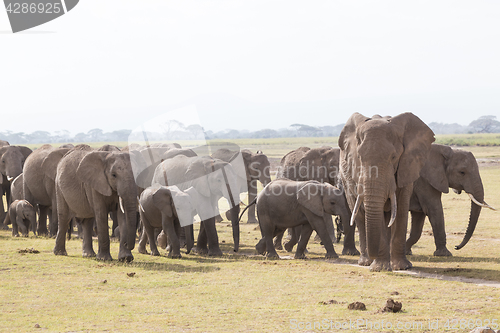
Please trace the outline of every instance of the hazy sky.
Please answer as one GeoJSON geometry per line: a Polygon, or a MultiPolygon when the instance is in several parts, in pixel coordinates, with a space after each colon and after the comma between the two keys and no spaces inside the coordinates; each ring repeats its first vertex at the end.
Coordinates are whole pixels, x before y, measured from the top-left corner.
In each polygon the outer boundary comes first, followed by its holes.
{"type": "Polygon", "coordinates": [[[282,128],[294,123],[317,125],[334,125],[344,122],[355,110],[369,116],[374,114],[393,115],[410,110],[428,123],[433,121],[466,124],[481,115],[492,114],[500,117],[500,3],[496,1],[256,1],[249,1],[82,0],[71,12],[53,21],[22,33],[12,34],[5,10],[0,9],[0,131],[68,130],[75,133],[98,127],[108,131],[126,128],[131,129],[161,113],[185,106],[196,107],[202,127],[216,131],[229,128],[241,129],[282,128]]]}

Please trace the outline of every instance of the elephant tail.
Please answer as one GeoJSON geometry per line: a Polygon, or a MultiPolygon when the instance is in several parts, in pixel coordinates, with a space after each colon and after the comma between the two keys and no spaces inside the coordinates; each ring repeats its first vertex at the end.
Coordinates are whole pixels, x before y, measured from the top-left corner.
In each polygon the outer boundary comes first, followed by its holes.
{"type": "Polygon", "coordinates": [[[249,203],[241,213],[238,219],[238,223],[239,223],[243,215],[249,207],[255,204],[256,204],[257,198],[256,198],[251,202],[249,203]]]}

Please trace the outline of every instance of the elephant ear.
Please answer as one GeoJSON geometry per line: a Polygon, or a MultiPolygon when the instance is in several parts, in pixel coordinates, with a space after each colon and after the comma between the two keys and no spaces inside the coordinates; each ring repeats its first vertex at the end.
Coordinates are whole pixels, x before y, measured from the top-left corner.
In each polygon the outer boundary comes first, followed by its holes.
{"type": "Polygon", "coordinates": [[[412,113],[404,113],[390,119],[391,123],[403,131],[402,141],[404,150],[400,158],[397,173],[397,185],[401,188],[410,184],[419,178],[420,172],[427,160],[431,145],[435,140],[433,131],[421,120],[412,113]]]}
{"type": "Polygon", "coordinates": [[[19,150],[24,157],[26,159],[33,151],[29,148],[25,146],[17,146],[19,150]]]}
{"type": "Polygon", "coordinates": [[[53,151],[48,154],[43,161],[41,165],[41,167],[45,175],[49,178],[53,180],[55,180],[57,172],[57,166],[59,162],[62,158],[70,149],[68,148],[61,148],[53,151]]]}
{"type": "Polygon", "coordinates": [[[192,184],[202,196],[206,197],[210,197],[211,193],[208,180],[208,175],[215,167],[213,163],[214,162],[211,158],[209,161],[203,161],[196,159],[190,163],[186,172],[186,178],[191,181],[192,184]]]}
{"type": "Polygon", "coordinates": [[[297,193],[297,200],[300,205],[308,210],[314,214],[323,217],[324,213],[322,194],[322,185],[318,182],[308,182],[300,188],[297,193]]]}
{"type": "Polygon", "coordinates": [[[338,144],[341,150],[347,151],[349,146],[353,146],[353,144],[355,148],[356,142],[356,129],[363,123],[371,118],[364,116],[359,113],[354,113],[348,120],[344,126],[341,132],[339,137],[338,144]]]}
{"type": "Polygon", "coordinates": [[[157,189],[157,190],[153,192],[152,196],[153,202],[158,209],[162,212],[166,213],[168,217],[172,217],[173,216],[172,205],[172,198],[170,190],[166,187],[162,186],[157,189]]]}
{"type": "Polygon", "coordinates": [[[447,160],[451,157],[452,153],[452,148],[443,145],[433,144],[426,163],[425,164],[420,173],[420,176],[424,179],[429,182],[429,184],[437,190],[443,193],[449,193],[449,186],[448,179],[446,173],[447,160]]]}
{"type": "Polygon", "coordinates": [[[105,196],[112,196],[112,189],[109,184],[106,177],[105,172],[105,160],[109,153],[108,152],[92,151],[85,155],[77,167],[76,174],[80,181],[90,185],[96,191],[105,196]]]}

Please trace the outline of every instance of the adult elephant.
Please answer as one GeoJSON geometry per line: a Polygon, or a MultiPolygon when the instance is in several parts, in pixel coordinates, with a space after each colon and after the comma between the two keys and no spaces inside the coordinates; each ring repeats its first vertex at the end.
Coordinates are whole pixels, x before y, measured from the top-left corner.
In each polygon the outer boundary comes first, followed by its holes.
{"type": "MultiPolygon", "coordinates": [[[[240,184],[240,193],[248,191],[248,203],[252,202],[257,196],[258,181],[264,186],[271,182],[270,171],[270,163],[266,155],[261,152],[263,151],[258,151],[254,153],[247,149],[237,151],[226,148],[221,148],[214,152],[211,156],[226,162],[231,163],[237,158],[240,152],[243,160],[246,176],[245,178],[238,177],[238,181],[240,184]]],[[[248,218],[247,223],[258,223],[255,212],[255,206],[253,205],[248,208],[248,218]]],[[[227,215],[231,218],[230,214],[227,215]]]]}
{"type": "Polygon", "coordinates": [[[58,222],[55,182],[56,177],[57,165],[62,158],[71,148],[55,148],[47,143],[36,150],[27,158],[23,168],[23,199],[28,200],[33,206],[38,205],[39,211],[37,235],[48,235],[52,237],[57,234],[58,222]],[[47,229],[47,216],[49,216],[49,226],[47,229]]]}
{"type": "MultiPolygon", "coordinates": [[[[323,146],[318,148],[300,147],[288,153],[282,158],[276,179],[285,178],[298,181],[303,181],[314,180],[332,185],[342,189],[343,187],[340,180],[339,173],[339,166],[340,148],[336,147],[323,146]]],[[[360,255],[359,251],[356,249],[354,237],[355,233],[355,227],[350,225],[350,210],[349,215],[345,215],[341,220],[342,225],[345,236],[342,255],[360,255]]],[[[325,214],[325,225],[327,226],[330,237],[334,240],[334,227],[331,215],[325,214]]],[[[298,240],[297,238],[298,232],[292,232],[292,238],[285,246],[286,250],[291,250],[298,240]]],[[[338,202],[349,210],[348,204],[344,193],[342,196],[343,199],[338,202]]],[[[280,233],[275,240],[275,244],[281,245],[281,240],[284,233],[280,233]]]]}
{"type": "MultiPolygon", "coordinates": [[[[7,208],[12,201],[10,197],[10,189],[11,181],[23,172],[23,166],[26,159],[32,152],[30,148],[23,146],[14,146],[6,145],[0,148],[0,183],[2,187],[2,193],[6,195],[7,208]]],[[[6,210],[2,203],[0,211],[0,218],[2,221],[5,217],[6,210]]],[[[3,142],[5,145],[6,141],[3,142]]]]}
{"type": "Polygon", "coordinates": [[[157,183],[166,186],[177,185],[180,190],[184,191],[193,186],[201,196],[196,208],[201,221],[197,244],[197,249],[198,253],[206,253],[213,256],[222,255],[219,245],[215,224],[216,209],[218,200],[223,197],[227,199],[232,209],[232,220],[234,247],[234,251],[238,251],[239,247],[239,226],[238,222],[239,206],[239,187],[237,183],[236,176],[231,165],[226,162],[206,156],[187,157],[183,155],[179,155],[169,159],[165,160],[156,168],[153,179],[153,184],[157,183]]]}
{"type": "Polygon", "coordinates": [[[118,260],[131,262],[133,258],[131,251],[135,245],[137,214],[137,190],[131,166],[129,153],[123,152],[116,152],[96,151],[87,145],[78,145],[67,153],[60,161],[57,166],[57,173],[55,182],[56,188],[57,207],[59,220],[58,229],[54,251],[55,255],[66,255],[65,236],[70,221],[73,217],[82,219],[83,235],[83,256],[89,257],[96,256],[92,244],[92,221],[94,217],[97,226],[99,249],[96,258],[104,260],[111,260],[108,218],[108,214],[120,200],[124,209],[125,219],[120,226],[120,246],[118,260]]]}
{"type": "Polygon", "coordinates": [[[450,187],[457,193],[465,192],[471,197],[471,205],[467,230],[463,240],[460,245],[456,246],[457,250],[465,246],[472,236],[478,221],[482,207],[493,208],[485,203],[483,186],[477,162],[474,156],[471,152],[455,149],[445,145],[433,144],[428,159],[420,173],[420,177],[415,182],[410,202],[411,222],[411,232],[406,244],[407,254],[412,254],[411,248],[420,238],[425,218],[427,215],[432,228],[436,249],[434,256],[452,256],[451,252],[446,248],[446,237],[443,208],[441,199],[442,193],[448,193],[450,187]]]}
{"type": "Polygon", "coordinates": [[[346,195],[352,214],[351,221],[355,219],[359,231],[361,255],[357,264],[370,266],[371,271],[407,269],[413,267],[405,254],[405,248],[409,205],[414,182],[418,179],[420,172],[426,161],[435,135],[431,129],[416,116],[411,113],[404,113],[394,117],[382,117],[377,115],[369,118],[355,112],[344,126],[339,137],[341,178],[345,187],[346,195]]]}

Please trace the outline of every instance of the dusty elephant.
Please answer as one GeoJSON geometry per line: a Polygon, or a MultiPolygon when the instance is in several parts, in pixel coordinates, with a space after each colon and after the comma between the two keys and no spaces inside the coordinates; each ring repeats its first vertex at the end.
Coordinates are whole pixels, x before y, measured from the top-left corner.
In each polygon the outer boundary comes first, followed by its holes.
{"type": "Polygon", "coordinates": [[[133,258],[131,251],[135,245],[137,217],[137,187],[135,183],[128,153],[95,151],[87,145],[78,145],[67,153],[60,161],[57,166],[57,173],[55,182],[58,214],[58,229],[54,251],[55,255],[66,255],[65,236],[70,220],[74,217],[82,219],[83,235],[83,256],[89,257],[96,256],[92,244],[92,219],[95,218],[97,228],[99,248],[96,258],[104,260],[111,260],[108,219],[108,214],[120,200],[125,213],[125,218],[120,227],[121,233],[118,260],[131,262],[133,258]]]}
{"type": "MultiPolygon", "coordinates": [[[[339,166],[340,148],[334,148],[326,146],[317,148],[300,147],[286,154],[281,160],[276,179],[285,178],[298,181],[314,180],[327,183],[342,189],[343,187],[340,180],[339,173],[339,166]]],[[[349,213],[348,218],[341,219],[342,229],[345,235],[342,254],[347,255],[360,255],[359,251],[356,249],[354,237],[355,233],[355,226],[350,226],[350,212],[347,201],[344,194],[344,199],[342,204],[348,209],[349,213]]],[[[333,222],[331,216],[327,216],[327,226],[331,239],[335,239],[333,222]]],[[[297,238],[297,231],[291,233],[291,240],[285,244],[285,248],[288,250],[296,244],[297,238]]],[[[280,233],[275,240],[275,246],[281,245],[283,233],[280,233]]],[[[339,239],[340,235],[336,237],[339,239]]]]}
{"type": "Polygon", "coordinates": [[[215,224],[216,209],[218,200],[223,197],[227,199],[235,213],[232,220],[234,247],[234,251],[238,251],[239,247],[239,226],[238,222],[239,204],[239,187],[236,180],[236,176],[230,164],[223,161],[206,156],[194,157],[187,157],[183,155],[179,155],[164,161],[156,168],[154,175],[153,183],[169,186],[176,185],[183,191],[193,186],[200,194],[200,199],[196,208],[202,222],[201,222],[196,249],[198,253],[208,253],[210,255],[222,255],[219,245],[215,224]]]}
{"type": "Polygon", "coordinates": [[[355,220],[359,230],[361,256],[357,263],[361,265],[370,265],[371,271],[407,269],[413,267],[405,254],[405,248],[409,205],[414,182],[419,178],[419,174],[427,159],[434,137],[432,130],[416,116],[410,113],[404,113],[394,117],[385,117],[375,116],[369,118],[355,112],[346,123],[339,137],[340,157],[340,170],[348,202],[352,212],[351,221],[355,220]]]}
{"type": "MultiPolygon", "coordinates": [[[[226,162],[233,163],[240,152],[243,160],[246,177],[238,177],[238,181],[240,184],[240,193],[248,191],[248,202],[250,203],[256,198],[257,194],[258,182],[265,186],[271,181],[270,172],[270,163],[266,155],[261,152],[263,151],[258,151],[254,153],[247,149],[240,150],[233,150],[226,148],[222,148],[217,150],[211,155],[213,158],[217,158],[226,162]]],[[[247,223],[258,223],[255,214],[255,206],[252,205],[248,210],[248,218],[247,223]]],[[[231,218],[230,212],[226,217],[231,218]]]]}
{"type": "Polygon", "coordinates": [[[184,192],[180,190],[177,186],[164,186],[156,184],[142,191],[140,198],[140,209],[141,219],[145,230],[142,234],[139,242],[138,249],[139,253],[146,253],[146,243],[149,238],[149,241],[152,255],[160,255],[155,240],[154,228],[162,228],[169,240],[170,248],[168,256],[174,258],[181,258],[179,236],[182,225],[186,231],[187,249],[188,254],[193,246],[190,226],[193,224],[193,218],[196,213],[195,206],[199,195],[195,189],[191,188],[184,192]]]}
{"type": "Polygon", "coordinates": [[[71,148],[56,148],[46,144],[37,149],[27,158],[23,168],[23,180],[22,184],[23,188],[24,198],[34,205],[38,205],[40,213],[38,219],[38,224],[37,231],[38,235],[44,235],[55,236],[57,233],[58,224],[57,207],[55,185],[57,166],[62,158],[71,148]],[[47,216],[49,216],[49,227],[47,230],[47,216]]]}
{"type": "Polygon", "coordinates": [[[411,247],[420,239],[426,215],[431,223],[436,248],[434,256],[452,256],[451,252],[446,248],[446,237],[443,208],[441,199],[442,193],[448,193],[450,188],[459,193],[464,190],[471,198],[471,205],[468,226],[463,241],[455,249],[459,249],[466,245],[472,236],[476,226],[482,207],[492,208],[484,202],[484,190],[476,159],[472,153],[443,145],[433,144],[428,159],[420,173],[420,177],[415,181],[410,202],[411,220],[411,232],[406,244],[406,254],[412,254],[411,247]]]}
{"type": "Polygon", "coordinates": [[[345,206],[338,205],[342,195],[339,189],[329,184],[315,181],[294,181],[286,179],[279,179],[271,182],[259,194],[256,201],[258,215],[262,238],[255,247],[260,254],[267,253],[268,257],[279,257],[274,247],[273,238],[279,232],[291,227],[302,226],[299,243],[294,258],[306,258],[304,253],[312,231],[315,230],[321,239],[327,252],[326,258],[337,258],[332,241],[327,232],[325,215],[330,214],[340,215],[347,218],[348,212],[345,206]]]}
{"type": "Polygon", "coordinates": [[[24,200],[16,200],[11,203],[8,210],[7,215],[4,221],[4,225],[12,224],[12,236],[18,237],[19,229],[24,237],[28,237],[29,233],[30,225],[35,235],[36,225],[36,213],[34,208],[28,201],[24,200]]]}

